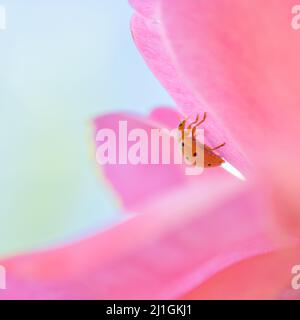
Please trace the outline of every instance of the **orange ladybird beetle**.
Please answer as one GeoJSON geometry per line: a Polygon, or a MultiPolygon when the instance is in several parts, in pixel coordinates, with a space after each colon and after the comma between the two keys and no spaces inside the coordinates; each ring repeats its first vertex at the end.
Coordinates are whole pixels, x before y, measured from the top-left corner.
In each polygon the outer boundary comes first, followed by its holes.
{"type": "Polygon", "coordinates": [[[196,140],[196,133],[197,127],[201,125],[206,119],[206,111],[203,117],[199,122],[199,114],[193,122],[191,122],[186,129],[187,119],[183,120],[179,123],[178,130],[180,132],[179,143],[181,144],[183,156],[184,156],[190,165],[197,166],[201,165],[205,168],[221,166],[225,161],[217,154],[214,151],[224,146],[224,143],[214,148],[212,148],[204,144],[202,144],[196,140]],[[202,151],[204,148],[204,163],[199,164],[197,160],[197,154],[196,150],[201,148],[202,151]]]}

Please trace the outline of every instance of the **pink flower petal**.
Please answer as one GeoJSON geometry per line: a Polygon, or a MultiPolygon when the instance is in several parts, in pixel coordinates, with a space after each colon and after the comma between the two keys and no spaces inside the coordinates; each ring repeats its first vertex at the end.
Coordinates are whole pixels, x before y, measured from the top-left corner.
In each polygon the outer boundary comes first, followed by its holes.
{"type": "Polygon", "coordinates": [[[224,141],[228,144],[221,150],[221,154],[232,164],[246,173],[249,169],[249,164],[243,154],[237,149],[233,139],[223,127],[223,122],[218,120],[216,116],[216,111],[207,104],[203,104],[201,100],[197,99],[178,72],[172,62],[171,57],[166,47],[166,43],[162,36],[162,25],[155,20],[147,19],[139,15],[135,15],[132,20],[132,31],[135,42],[138,48],[141,52],[146,62],[155,75],[169,92],[177,103],[181,111],[192,119],[198,114],[202,115],[206,111],[208,111],[208,118],[204,125],[207,144],[214,146],[218,145],[224,141]]]}
{"type": "MultiPolygon", "coordinates": [[[[229,177],[222,179],[209,177],[204,183],[198,181],[183,187],[179,186],[160,199],[146,203],[137,210],[141,213],[113,228],[81,242],[58,249],[9,259],[0,263],[6,267],[8,276],[7,290],[0,291],[0,299],[48,298],[121,299],[154,299],[177,298],[182,296],[228,266],[253,256],[274,250],[274,246],[264,232],[264,226],[261,219],[266,208],[257,198],[257,189],[246,189],[246,184],[241,185],[238,181],[229,177]]],[[[262,268],[263,264],[255,267],[262,268]]]]}
{"type": "Polygon", "coordinates": [[[262,0],[244,1],[237,0],[228,2],[227,0],[209,1],[187,0],[167,0],[160,1],[159,20],[160,33],[177,72],[185,84],[193,94],[197,100],[202,102],[202,106],[208,106],[218,118],[220,127],[226,128],[243,152],[257,163],[261,160],[266,161],[263,157],[264,151],[268,148],[274,148],[283,147],[286,142],[294,137],[299,137],[299,123],[300,83],[299,79],[300,55],[299,35],[291,26],[292,16],[291,11],[296,2],[291,0],[283,1],[262,0]]]}

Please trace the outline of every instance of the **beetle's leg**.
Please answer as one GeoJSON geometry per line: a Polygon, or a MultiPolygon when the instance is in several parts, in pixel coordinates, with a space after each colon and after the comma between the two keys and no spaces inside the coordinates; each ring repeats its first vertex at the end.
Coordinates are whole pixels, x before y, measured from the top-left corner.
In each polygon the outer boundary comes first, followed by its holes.
{"type": "Polygon", "coordinates": [[[192,156],[195,156],[193,157],[197,156],[196,149],[196,132],[197,128],[195,125],[192,130],[192,156]]]}
{"type": "Polygon", "coordinates": [[[195,127],[198,127],[200,125],[206,120],[207,114],[205,111],[202,119],[202,120],[195,125],[195,127]]]}
{"type": "Polygon", "coordinates": [[[208,148],[212,151],[217,150],[218,149],[224,146],[225,146],[226,143],[222,143],[222,144],[214,148],[208,148]]]}
{"type": "Polygon", "coordinates": [[[199,126],[206,120],[207,114],[205,111],[202,119],[200,122],[196,123],[192,129],[192,156],[197,156],[196,147],[196,131],[198,126],[199,126]]]}
{"type": "Polygon", "coordinates": [[[182,152],[184,152],[184,146],[185,132],[185,128],[186,120],[183,120],[180,124],[178,128],[178,129],[181,133],[181,140],[182,148],[182,152]]]}
{"type": "Polygon", "coordinates": [[[199,114],[197,114],[195,121],[194,121],[191,123],[190,124],[187,128],[189,131],[191,129],[193,125],[194,125],[198,122],[199,118],[199,114]]]}
{"type": "Polygon", "coordinates": [[[181,121],[178,127],[178,131],[182,132],[181,133],[181,138],[183,142],[184,138],[184,134],[185,130],[186,119],[182,121],[181,121]]]}

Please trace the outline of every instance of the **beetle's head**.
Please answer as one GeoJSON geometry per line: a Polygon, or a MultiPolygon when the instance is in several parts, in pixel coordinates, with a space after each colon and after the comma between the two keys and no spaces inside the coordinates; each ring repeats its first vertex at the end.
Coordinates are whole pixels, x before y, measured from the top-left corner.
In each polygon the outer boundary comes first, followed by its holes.
{"type": "Polygon", "coordinates": [[[182,130],[185,129],[186,121],[188,120],[185,119],[181,121],[180,122],[178,126],[178,130],[182,130]]]}

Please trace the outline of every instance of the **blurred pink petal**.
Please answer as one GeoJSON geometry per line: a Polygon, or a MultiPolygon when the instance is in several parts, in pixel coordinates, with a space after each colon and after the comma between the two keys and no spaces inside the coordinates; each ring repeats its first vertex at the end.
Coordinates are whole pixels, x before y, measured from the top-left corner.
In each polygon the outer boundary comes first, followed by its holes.
{"type": "Polygon", "coordinates": [[[178,111],[172,108],[164,107],[158,107],[154,109],[153,109],[150,114],[149,118],[150,122],[151,120],[164,127],[169,129],[173,129],[178,127],[179,121],[183,120],[183,115],[179,114],[178,111]]]}
{"type": "Polygon", "coordinates": [[[185,299],[229,299],[233,300],[248,299],[299,299],[299,292],[291,287],[291,268],[299,262],[298,256],[300,248],[299,245],[291,248],[287,249],[255,256],[244,260],[233,265],[220,272],[209,279],[199,287],[193,290],[183,297],[185,299]]]}
{"type": "Polygon", "coordinates": [[[266,191],[265,196],[269,198],[272,205],[272,209],[271,222],[273,223],[273,227],[279,229],[275,232],[284,239],[289,234],[300,238],[300,200],[299,196],[300,184],[300,177],[298,168],[298,165],[294,166],[294,163],[300,163],[300,154],[298,150],[290,150],[286,148],[286,152],[278,154],[274,153],[269,162],[267,168],[265,168],[263,177],[260,179],[265,186],[266,191]]]}
{"type": "MultiPolygon", "coordinates": [[[[143,202],[147,197],[151,197],[160,192],[166,188],[172,187],[172,185],[182,183],[184,179],[183,167],[172,165],[147,165],[143,164],[137,165],[128,164],[121,164],[113,165],[109,164],[101,167],[106,177],[120,196],[124,205],[129,208],[136,204],[138,202],[143,202]]],[[[123,114],[112,114],[108,115],[100,116],[94,120],[94,126],[96,134],[100,128],[106,128],[113,129],[116,134],[119,135],[119,121],[127,121],[128,125],[128,131],[137,128],[146,130],[146,131],[150,137],[150,130],[159,124],[153,122],[153,124],[145,118],[123,114]]],[[[117,139],[117,148],[119,148],[119,143],[123,143],[117,139]]],[[[134,143],[128,143],[128,149],[132,144],[134,143]]]]}
{"type": "MultiPolygon", "coordinates": [[[[204,182],[198,181],[165,193],[161,198],[139,206],[139,214],[118,225],[91,238],[65,247],[9,259],[0,263],[7,268],[8,289],[0,292],[0,299],[48,298],[90,299],[167,299],[182,297],[218,272],[242,260],[261,254],[271,252],[276,248],[265,233],[262,218],[266,208],[257,196],[257,188],[250,188],[230,177],[220,179],[211,177],[204,182]]],[[[282,280],[280,275],[274,281],[274,287],[282,280]]]]}

